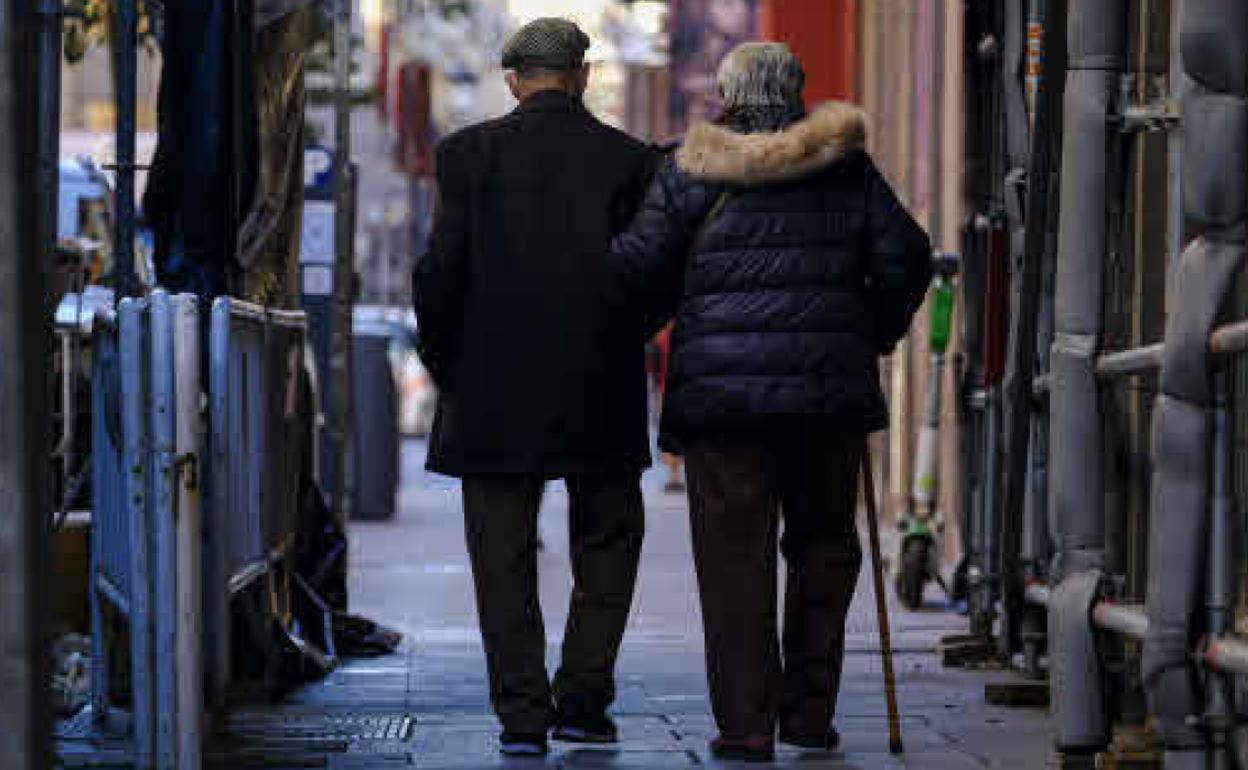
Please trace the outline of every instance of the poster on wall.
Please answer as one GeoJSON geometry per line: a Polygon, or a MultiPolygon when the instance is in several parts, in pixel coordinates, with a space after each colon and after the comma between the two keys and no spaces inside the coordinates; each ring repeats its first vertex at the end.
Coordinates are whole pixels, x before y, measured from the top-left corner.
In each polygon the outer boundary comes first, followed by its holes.
{"type": "Polygon", "coordinates": [[[736,45],[756,38],[758,34],[758,0],[672,0],[669,18],[671,26],[671,68],[670,127],[673,134],[682,134],[692,121],[715,116],[720,108],[715,82],[717,69],[724,56],[736,45]]]}

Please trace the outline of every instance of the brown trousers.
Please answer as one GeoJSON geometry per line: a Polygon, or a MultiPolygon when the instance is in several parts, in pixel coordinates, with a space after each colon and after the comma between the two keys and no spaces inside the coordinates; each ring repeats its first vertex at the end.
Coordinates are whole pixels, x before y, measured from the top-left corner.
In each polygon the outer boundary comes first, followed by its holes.
{"type": "MultiPolygon", "coordinates": [[[[475,581],[478,612],[487,662],[491,702],[505,730],[524,733],[546,733],[551,715],[552,688],[545,665],[546,637],[538,591],[537,548],[538,515],[545,481],[535,477],[495,475],[464,478],[463,485],[467,543],[475,581]]],[[[553,684],[554,697],[578,696],[587,709],[605,709],[615,697],[614,666],[631,607],[645,525],[638,472],[586,475],[566,479],[570,499],[569,526],[574,584],[562,650],[562,662],[553,684]]]]}
{"type": "Polygon", "coordinates": [[[829,728],[834,714],[844,654],[844,627],[862,559],[855,523],[856,486],[865,438],[861,436],[794,428],[747,437],[719,438],[689,442],[686,450],[694,553],[703,613],[707,670],[713,711],[722,736],[735,739],[774,736],[778,718],[789,731],[821,737],[829,728]],[[782,511],[785,529],[778,545],[787,565],[783,637],[777,640],[777,533],[782,511]]]}

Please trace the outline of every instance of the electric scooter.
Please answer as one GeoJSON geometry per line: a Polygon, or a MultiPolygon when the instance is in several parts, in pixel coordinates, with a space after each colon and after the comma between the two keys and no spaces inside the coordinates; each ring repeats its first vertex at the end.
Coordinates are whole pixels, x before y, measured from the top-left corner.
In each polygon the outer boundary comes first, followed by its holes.
{"type": "Polygon", "coordinates": [[[949,593],[939,572],[939,541],[945,525],[937,504],[938,461],[943,370],[950,337],[954,300],[954,280],[959,268],[959,256],[954,254],[939,253],[934,256],[934,275],[931,293],[929,342],[931,356],[924,422],[919,433],[909,508],[899,522],[902,536],[895,589],[899,599],[906,608],[916,610],[922,606],[925,587],[928,581],[935,580],[949,593]]]}

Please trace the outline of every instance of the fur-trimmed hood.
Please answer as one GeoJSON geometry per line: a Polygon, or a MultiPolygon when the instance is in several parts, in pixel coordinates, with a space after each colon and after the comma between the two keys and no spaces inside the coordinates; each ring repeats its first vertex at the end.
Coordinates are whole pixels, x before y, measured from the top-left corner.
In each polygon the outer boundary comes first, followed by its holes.
{"type": "Polygon", "coordinates": [[[676,156],[677,167],[686,174],[713,182],[755,185],[795,180],[819,171],[865,145],[867,119],[860,108],[844,102],[829,102],[812,111],[808,116],[779,132],[745,134],[711,123],[699,123],[690,128],[676,156]]]}

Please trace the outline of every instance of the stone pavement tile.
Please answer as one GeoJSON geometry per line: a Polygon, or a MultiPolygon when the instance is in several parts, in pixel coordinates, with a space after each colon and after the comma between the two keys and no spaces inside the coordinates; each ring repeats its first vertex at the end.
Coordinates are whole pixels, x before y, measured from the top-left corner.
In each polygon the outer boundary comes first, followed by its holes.
{"type": "MultiPolygon", "coordinates": [[[[326,770],[406,770],[417,766],[414,757],[409,753],[394,755],[374,756],[345,755],[326,758],[325,764],[317,767],[322,767],[326,770]]],[[[228,770],[246,770],[248,769],[232,767],[228,770]]],[[[273,770],[267,766],[262,770],[273,770]]]]}
{"type": "MultiPolygon", "coordinates": [[[[841,734],[842,742],[836,755],[865,768],[888,767],[895,766],[894,758],[888,755],[887,718],[882,715],[841,714],[837,719],[837,727],[841,734]]],[[[950,755],[956,757],[945,762],[939,767],[985,767],[974,753],[965,750],[940,733],[926,716],[903,716],[902,730],[906,753],[904,766],[926,768],[921,762],[935,756],[950,755]]],[[[687,739],[703,750],[716,731],[710,717],[690,717],[679,718],[677,727],[687,739]]],[[[824,752],[813,752],[780,746],[781,766],[814,763],[819,768],[830,759],[824,752]]],[[[1029,766],[1019,765],[1020,770],[1029,766]]]]}
{"type": "Polygon", "coordinates": [[[979,718],[961,719],[942,728],[943,736],[951,747],[977,758],[984,767],[1026,770],[1045,768],[1050,754],[1051,738],[1048,726],[1043,720],[1023,719],[1008,713],[1002,714],[980,714],[979,718]]]}
{"type": "Polygon", "coordinates": [[[403,710],[409,707],[409,696],[406,688],[391,689],[377,688],[343,688],[317,687],[305,689],[284,699],[283,704],[294,709],[342,709],[359,710],[365,703],[367,710],[403,710]]]}
{"type": "MultiPolygon", "coordinates": [[[[471,578],[464,548],[458,484],[420,471],[423,454],[418,443],[404,446],[405,482],[396,520],[351,525],[351,610],[403,630],[408,639],[396,655],[351,662],[322,681],[290,694],[280,702],[235,714],[235,732],[244,755],[213,758],[208,770],[323,768],[330,770],[396,770],[400,768],[614,768],[759,767],[715,762],[706,747],[715,732],[705,682],[700,618],[684,499],[660,493],[661,474],[646,478],[648,533],[634,609],[618,664],[618,697],[614,709],[624,741],[612,750],[557,746],[551,756],[541,761],[505,761],[497,752],[497,724],[490,712],[471,578]],[[315,719],[386,719],[408,716],[417,721],[404,741],[340,740],[332,728],[315,728],[315,719]],[[240,762],[248,752],[263,763],[240,762]]],[[[887,729],[873,595],[865,569],[852,605],[837,726],[843,737],[843,752],[825,753],[781,749],[774,767],[808,770],[965,770],[1042,770],[1049,752],[1048,726],[1043,711],[1002,709],[984,704],[983,685],[993,675],[943,669],[933,651],[940,635],[965,629],[965,619],[939,610],[939,596],[931,595],[928,609],[915,613],[901,611],[890,592],[906,756],[895,759],[887,753],[887,729]]],[[[551,484],[542,518],[541,589],[549,640],[548,667],[555,671],[570,587],[565,491],[551,484]]]]}
{"type": "MultiPolygon", "coordinates": [[[[325,693],[298,695],[291,703],[343,709],[405,706],[419,720],[410,745],[412,766],[433,768],[730,767],[709,757],[706,744],[714,733],[703,671],[701,622],[689,541],[687,508],[683,497],[661,494],[662,473],[651,473],[645,480],[648,531],[636,598],[618,666],[618,699],[614,710],[626,740],[616,751],[559,748],[543,762],[505,762],[497,753],[497,725],[490,715],[472,584],[463,542],[461,502],[457,483],[422,471],[423,445],[409,441],[404,447],[404,483],[398,516],[392,521],[351,525],[351,609],[407,632],[409,640],[401,656],[353,665],[333,677],[325,693]]],[[[782,750],[775,766],[834,770],[1002,768],[1028,770],[1043,768],[1049,740],[1043,712],[995,710],[982,702],[986,675],[941,669],[933,651],[940,635],[964,631],[966,620],[942,610],[942,598],[934,587],[923,612],[904,612],[889,593],[907,756],[889,757],[874,600],[868,570],[862,570],[847,629],[848,654],[837,723],[845,741],[843,755],[782,750]]],[[[539,557],[542,597],[549,643],[548,666],[554,672],[570,588],[565,489],[558,483],[549,485],[540,524],[546,547],[539,557]]],[[[887,549],[895,549],[895,533],[883,532],[887,549]]],[[[342,770],[372,767],[345,763],[342,770]]]]}
{"type": "Polygon", "coordinates": [[[624,717],[619,720],[622,739],[620,745],[608,747],[584,747],[568,744],[553,743],[551,756],[543,760],[510,760],[498,754],[497,725],[492,718],[469,715],[436,715],[423,720],[413,744],[417,767],[443,768],[560,767],[617,767],[632,768],[689,766],[692,759],[670,727],[657,718],[643,717],[624,717]]]}

